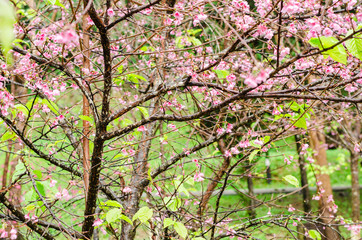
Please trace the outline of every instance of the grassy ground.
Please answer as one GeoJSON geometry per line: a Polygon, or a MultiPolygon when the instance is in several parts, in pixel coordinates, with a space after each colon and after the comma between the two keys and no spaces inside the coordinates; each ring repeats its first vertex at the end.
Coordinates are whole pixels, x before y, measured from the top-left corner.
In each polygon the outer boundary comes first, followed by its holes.
{"type": "MultiPolygon", "coordinates": [[[[297,161],[297,154],[293,137],[288,139],[276,142],[266,157],[265,152],[256,158],[256,164],[253,168],[251,174],[253,178],[255,188],[275,188],[292,187],[290,184],[282,180],[283,176],[292,175],[299,179],[299,169],[297,161]],[[269,185],[265,179],[265,159],[270,158],[271,166],[272,180],[269,185]],[[284,158],[287,156],[293,156],[294,161],[289,165],[285,165],[284,158]]],[[[330,168],[330,172],[331,182],[333,186],[342,185],[350,185],[350,168],[348,160],[348,152],[342,149],[332,149],[327,151],[327,155],[330,168]]],[[[197,169],[191,159],[198,158],[203,165],[201,169],[206,178],[211,178],[214,174],[211,169],[204,167],[207,165],[216,169],[220,166],[222,159],[219,152],[215,152],[215,147],[211,146],[208,150],[203,150],[196,156],[191,156],[183,160],[184,167],[184,174],[193,176],[195,170],[197,169]],[[219,157],[213,158],[214,155],[219,157]]],[[[288,214],[288,206],[292,205],[297,211],[302,209],[302,200],[301,195],[297,194],[276,201],[272,204],[262,205],[256,209],[256,217],[266,216],[269,210],[272,215],[281,214],[288,214]]],[[[287,239],[287,231],[273,225],[266,225],[253,231],[253,236],[262,239],[287,239]]],[[[233,209],[237,206],[242,208],[248,205],[247,200],[240,196],[223,196],[221,199],[221,206],[220,211],[226,211],[233,209]]],[[[350,218],[350,193],[343,195],[335,194],[335,199],[339,209],[338,213],[346,219],[350,218]]],[[[243,221],[249,216],[247,211],[240,211],[229,216],[236,221],[232,224],[238,224],[243,221]]],[[[67,187],[69,183],[68,178],[63,175],[58,175],[54,174],[52,177],[58,181],[58,187],[67,187]]],[[[156,149],[151,155],[150,167],[155,168],[160,164],[159,153],[156,149]]],[[[246,178],[234,178],[233,184],[239,188],[247,189],[246,178]]],[[[84,201],[77,201],[73,208],[73,213],[82,215],[84,201]]],[[[48,164],[35,158],[33,164],[34,169],[47,168],[48,164]]],[[[187,143],[174,141],[174,145],[177,152],[182,151],[182,148],[187,147],[187,143]]],[[[208,181],[195,184],[194,190],[199,191],[206,189],[208,181]]],[[[267,201],[278,196],[277,194],[274,195],[259,195],[258,198],[262,201],[267,201]]],[[[183,175],[182,169],[177,166],[171,169],[172,174],[183,175]]],[[[64,221],[74,224],[73,216],[62,216],[64,221]]],[[[315,185],[315,180],[311,171],[309,171],[309,181],[311,186],[315,185]]],[[[170,159],[172,151],[166,148],[165,158],[170,159]]],[[[209,202],[212,209],[215,205],[215,197],[209,202]]],[[[110,159],[115,153],[105,154],[105,159],[110,159]]],[[[0,154],[0,165],[2,165],[4,160],[4,154],[0,154]]],[[[313,209],[317,211],[317,202],[313,200],[313,209]]],[[[343,228],[341,228],[343,235],[348,237],[347,231],[343,228]]],[[[240,167],[236,173],[242,173],[246,169],[240,167]]],[[[174,136],[169,137],[169,139],[177,139],[177,132],[174,136]]],[[[172,189],[174,187],[165,184],[163,187],[172,189]]],[[[153,143],[159,144],[159,139],[155,139],[153,143]]],[[[189,135],[189,132],[181,132],[181,134],[189,135]]],[[[201,139],[196,136],[194,142],[201,139]]],[[[360,174],[360,180],[362,183],[362,174],[360,174]]],[[[226,189],[233,189],[229,187],[226,189]]]]}

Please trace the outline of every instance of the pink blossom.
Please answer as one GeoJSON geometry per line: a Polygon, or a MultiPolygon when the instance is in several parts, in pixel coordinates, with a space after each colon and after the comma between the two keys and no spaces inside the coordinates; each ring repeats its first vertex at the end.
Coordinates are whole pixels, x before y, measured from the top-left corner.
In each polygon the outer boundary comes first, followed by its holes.
{"type": "Polygon", "coordinates": [[[177,19],[182,19],[183,18],[183,14],[177,11],[174,13],[174,17],[177,19]]]}
{"type": "Polygon", "coordinates": [[[50,182],[49,186],[52,187],[54,187],[56,185],[57,181],[53,179],[51,179],[50,182]]]}
{"type": "Polygon", "coordinates": [[[135,150],[131,149],[130,150],[129,148],[128,153],[130,156],[134,156],[135,154],[135,150]]]}
{"type": "Polygon", "coordinates": [[[227,133],[231,133],[232,131],[231,130],[233,129],[233,125],[229,123],[227,125],[226,131],[227,133]]]}
{"type": "Polygon", "coordinates": [[[107,11],[108,16],[113,17],[115,14],[114,10],[111,8],[110,7],[107,11]]]}
{"type": "Polygon", "coordinates": [[[345,88],[346,91],[351,93],[356,91],[358,88],[353,86],[352,84],[347,84],[345,88]]]}
{"type": "Polygon", "coordinates": [[[359,144],[356,143],[354,146],[354,150],[357,154],[358,153],[360,152],[360,148],[359,144]]]}
{"type": "Polygon", "coordinates": [[[150,15],[152,13],[152,9],[150,8],[148,8],[142,11],[142,13],[146,15],[150,15]]]}
{"type": "Polygon", "coordinates": [[[147,130],[145,126],[140,126],[139,128],[138,126],[138,131],[143,132],[147,130]]]}
{"type": "Polygon", "coordinates": [[[201,22],[202,21],[206,20],[206,19],[208,16],[203,13],[199,14],[194,17],[193,25],[195,26],[201,22]]]}
{"type": "Polygon", "coordinates": [[[57,36],[58,42],[65,44],[68,44],[72,42],[77,44],[79,37],[73,29],[69,29],[64,31],[59,35],[57,36]]]}
{"type": "Polygon", "coordinates": [[[204,181],[204,174],[202,173],[196,173],[194,176],[194,181],[196,182],[200,182],[204,181]]]}
{"type": "Polygon", "coordinates": [[[235,81],[236,80],[236,76],[233,74],[231,74],[227,76],[226,79],[226,80],[230,82],[231,81],[235,81]]]}
{"type": "Polygon", "coordinates": [[[286,157],[285,156],[284,161],[287,165],[290,165],[291,163],[291,161],[286,157]]]}
{"type": "Polygon", "coordinates": [[[272,30],[268,29],[265,33],[264,38],[265,36],[265,38],[270,40],[274,35],[274,32],[272,30]]]}
{"type": "Polygon", "coordinates": [[[33,223],[37,223],[38,221],[38,217],[35,215],[33,215],[31,219],[33,223]]]}
{"type": "Polygon", "coordinates": [[[100,227],[100,229],[105,236],[107,233],[107,231],[102,227],[100,227]]]}
{"type": "Polygon", "coordinates": [[[123,190],[124,193],[128,193],[132,192],[132,189],[129,187],[125,187],[123,190]]]}
{"type": "Polygon", "coordinates": [[[307,144],[302,144],[302,146],[301,150],[305,151],[306,150],[308,149],[309,145],[307,144]]]}
{"type": "Polygon", "coordinates": [[[59,116],[55,118],[60,121],[64,120],[64,116],[63,115],[59,115],[59,116]]]}
{"type": "Polygon", "coordinates": [[[295,210],[295,208],[291,206],[288,208],[289,213],[290,212],[294,212],[295,210]]]}
{"type": "Polygon", "coordinates": [[[231,157],[232,155],[230,151],[228,150],[226,150],[224,154],[225,157],[231,157]]]}
{"type": "Polygon", "coordinates": [[[258,139],[256,139],[255,141],[254,139],[254,144],[261,146],[262,146],[264,142],[258,139]]]}
{"type": "Polygon", "coordinates": [[[309,161],[309,163],[314,163],[315,160],[311,157],[307,157],[307,161],[309,161]]]}
{"type": "Polygon", "coordinates": [[[314,196],[311,198],[314,200],[320,201],[318,200],[322,198],[318,195],[314,196]]]}
{"type": "Polygon", "coordinates": [[[245,148],[250,146],[250,144],[248,140],[244,141],[241,141],[239,144],[240,149],[241,148],[245,148]]]}
{"type": "Polygon", "coordinates": [[[278,108],[274,108],[272,112],[273,115],[280,115],[281,113],[278,108]]]}
{"type": "Polygon", "coordinates": [[[240,152],[237,147],[233,147],[230,149],[233,154],[239,154],[240,152]]]}
{"type": "Polygon", "coordinates": [[[177,131],[177,127],[173,124],[168,124],[167,127],[168,127],[176,131],[177,131]]]}
{"type": "Polygon", "coordinates": [[[8,236],[8,232],[7,232],[3,229],[0,230],[1,233],[0,238],[7,238],[8,236]]]}
{"type": "Polygon", "coordinates": [[[217,130],[217,134],[223,134],[225,131],[226,130],[222,128],[218,128],[217,130]]]}
{"type": "Polygon", "coordinates": [[[10,231],[10,239],[15,239],[13,240],[17,239],[17,230],[14,228],[13,227],[10,231]]]}
{"type": "Polygon", "coordinates": [[[99,226],[103,223],[103,220],[99,218],[95,220],[92,226],[98,227],[99,226]]]}
{"type": "Polygon", "coordinates": [[[63,195],[59,192],[58,191],[55,195],[56,200],[57,199],[60,199],[62,196],[63,195]]]}
{"type": "Polygon", "coordinates": [[[325,28],[323,31],[323,35],[327,37],[329,37],[333,35],[333,31],[329,28],[325,28]]]}
{"type": "Polygon", "coordinates": [[[253,77],[249,77],[245,79],[244,83],[250,87],[253,88],[257,87],[258,85],[254,78],[253,77]]]}

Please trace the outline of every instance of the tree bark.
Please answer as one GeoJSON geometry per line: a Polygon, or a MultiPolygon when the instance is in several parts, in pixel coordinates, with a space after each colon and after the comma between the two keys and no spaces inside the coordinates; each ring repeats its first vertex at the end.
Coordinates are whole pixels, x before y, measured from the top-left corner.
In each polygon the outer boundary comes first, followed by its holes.
{"type": "Polygon", "coordinates": [[[209,183],[206,191],[205,194],[202,199],[199,206],[198,215],[201,216],[203,212],[206,208],[207,204],[209,201],[218,183],[221,179],[223,175],[224,175],[230,164],[230,157],[226,157],[224,156],[226,149],[225,143],[223,139],[222,139],[218,141],[218,146],[220,151],[223,155],[224,160],[218,171],[211,182],[209,183]]]}
{"type": "MultiPolygon", "coordinates": [[[[90,161],[90,153],[89,142],[90,130],[89,121],[87,121],[83,120],[83,137],[82,141],[83,157],[83,176],[85,192],[85,198],[87,198],[87,194],[86,194],[89,187],[89,183],[90,161]]],[[[87,18],[88,15],[84,15],[83,18],[83,32],[84,30],[83,37],[83,63],[84,69],[90,70],[90,63],[89,56],[90,58],[89,44],[89,40],[87,18]]],[[[90,114],[90,110],[89,103],[85,95],[83,95],[83,115],[85,116],[89,116],[90,114]]]]}
{"type": "MultiPolygon", "coordinates": [[[[333,194],[329,175],[324,173],[317,169],[316,174],[316,180],[322,182],[317,188],[320,194],[319,207],[319,212],[321,220],[324,224],[332,224],[335,217],[332,209],[334,208],[334,201],[329,201],[329,197],[334,195],[333,194]]],[[[315,153],[314,156],[317,165],[322,168],[328,167],[327,157],[326,153],[325,142],[326,144],[324,133],[319,129],[313,129],[309,130],[309,134],[311,146],[315,153]]],[[[338,235],[334,229],[330,227],[326,227],[325,232],[325,238],[329,240],[339,239],[338,235]]]]}
{"type": "MultiPolygon", "coordinates": [[[[351,192],[352,198],[351,196],[352,210],[352,221],[357,224],[359,223],[360,217],[360,199],[359,178],[359,166],[358,161],[359,163],[359,155],[356,153],[351,151],[351,157],[350,161],[351,171],[351,192]]],[[[360,239],[360,231],[352,231],[351,234],[351,238],[352,240],[356,240],[360,239]]]]}
{"type": "Polygon", "coordinates": [[[295,138],[296,146],[298,154],[299,162],[299,166],[301,178],[301,186],[305,188],[302,189],[303,201],[303,209],[306,215],[311,211],[311,197],[309,187],[307,186],[308,184],[307,172],[305,168],[305,160],[304,156],[301,152],[301,145],[300,143],[301,139],[300,135],[295,135],[295,138]]]}

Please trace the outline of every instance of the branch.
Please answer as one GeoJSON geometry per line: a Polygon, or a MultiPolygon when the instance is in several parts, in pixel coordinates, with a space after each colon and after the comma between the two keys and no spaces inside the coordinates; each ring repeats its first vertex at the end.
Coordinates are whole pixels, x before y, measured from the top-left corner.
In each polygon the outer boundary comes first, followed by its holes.
{"type": "Polygon", "coordinates": [[[106,25],[106,30],[108,30],[110,29],[120,22],[126,19],[139,12],[152,6],[157,4],[157,3],[161,2],[161,0],[157,0],[155,1],[150,3],[146,5],[133,9],[129,11],[125,15],[111,23],[107,26],[106,25]]]}
{"type": "Polygon", "coordinates": [[[14,205],[10,203],[10,201],[4,196],[6,195],[1,194],[0,197],[0,202],[2,202],[12,213],[17,218],[22,222],[26,223],[27,226],[31,229],[39,234],[39,235],[48,240],[55,240],[55,238],[48,233],[43,229],[39,227],[35,224],[30,221],[27,222],[23,213],[16,209],[14,205]]]}

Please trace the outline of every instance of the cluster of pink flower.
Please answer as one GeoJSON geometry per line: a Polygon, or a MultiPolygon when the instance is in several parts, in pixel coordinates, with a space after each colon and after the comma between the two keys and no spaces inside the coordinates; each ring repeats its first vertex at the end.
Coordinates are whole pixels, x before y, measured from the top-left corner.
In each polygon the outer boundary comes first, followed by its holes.
{"type": "Polygon", "coordinates": [[[12,228],[8,233],[5,229],[0,229],[0,238],[6,239],[10,239],[13,240],[17,239],[17,232],[16,228],[12,228]],[[9,235],[10,232],[10,237],[9,235]]]}

